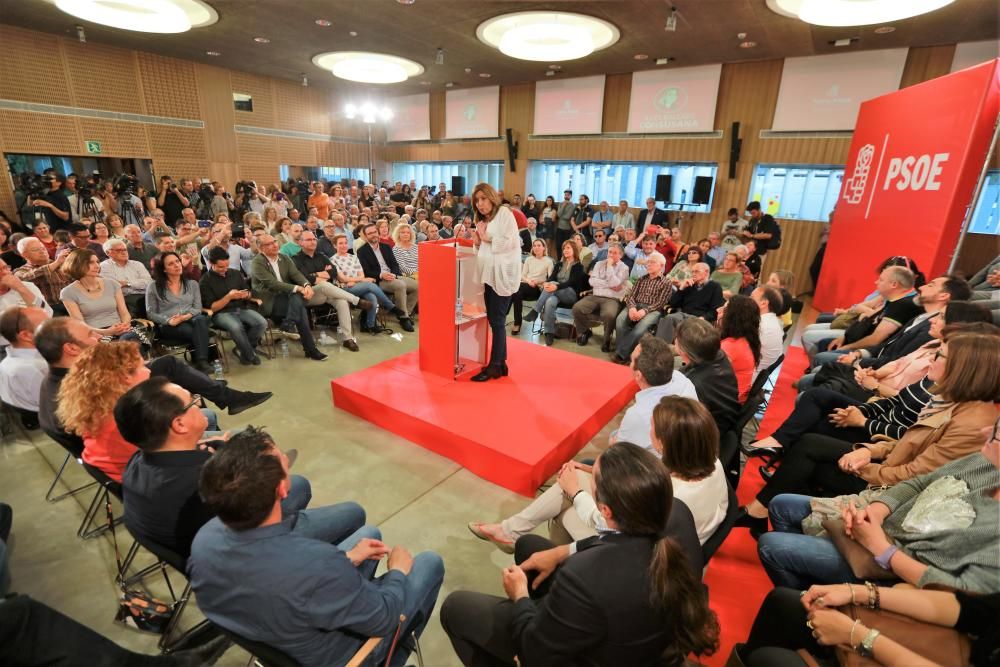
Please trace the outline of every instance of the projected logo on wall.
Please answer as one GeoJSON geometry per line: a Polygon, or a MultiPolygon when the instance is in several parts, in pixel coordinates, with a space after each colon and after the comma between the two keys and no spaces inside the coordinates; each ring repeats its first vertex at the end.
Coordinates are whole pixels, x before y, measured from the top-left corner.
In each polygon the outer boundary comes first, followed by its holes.
{"type": "Polygon", "coordinates": [[[687,93],[685,89],[675,87],[671,86],[662,90],[655,100],[656,107],[665,111],[672,112],[676,112],[685,108],[687,104],[687,93]]]}
{"type": "Polygon", "coordinates": [[[473,104],[468,104],[463,113],[463,117],[468,121],[472,121],[475,119],[477,112],[477,107],[473,104]]]}
{"type": "Polygon", "coordinates": [[[689,100],[689,94],[686,87],[678,86],[669,86],[659,90],[651,100],[651,112],[646,114],[639,122],[639,130],[644,131],[697,130],[702,128],[696,116],[697,112],[688,110],[689,100]]]}

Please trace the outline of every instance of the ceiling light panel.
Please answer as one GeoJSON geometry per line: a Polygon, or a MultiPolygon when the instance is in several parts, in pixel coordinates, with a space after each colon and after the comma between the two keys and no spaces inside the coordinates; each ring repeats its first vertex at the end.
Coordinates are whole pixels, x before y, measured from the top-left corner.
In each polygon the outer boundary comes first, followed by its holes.
{"type": "Polygon", "coordinates": [[[934,11],[953,3],[956,0],[766,0],[768,7],[777,13],[796,18],[814,25],[837,27],[855,26],[887,23],[902,20],[934,11]]]}
{"type": "Polygon", "coordinates": [[[118,29],[151,33],[179,33],[218,22],[218,15],[212,7],[200,0],[53,0],[56,7],[68,14],[86,21],[118,29]]]}
{"type": "Polygon", "coordinates": [[[423,66],[411,60],[387,54],[355,51],[321,53],[313,57],[312,62],[319,67],[327,70],[339,78],[356,82],[376,84],[388,84],[406,81],[410,77],[424,73],[423,66]]]}
{"type": "Polygon", "coordinates": [[[616,43],[620,36],[618,28],[609,22],[586,15],[564,12],[518,12],[495,17],[482,22],[477,29],[477,38],[513,58],[534,61],[557,62],[582,58],[616,43]]]}

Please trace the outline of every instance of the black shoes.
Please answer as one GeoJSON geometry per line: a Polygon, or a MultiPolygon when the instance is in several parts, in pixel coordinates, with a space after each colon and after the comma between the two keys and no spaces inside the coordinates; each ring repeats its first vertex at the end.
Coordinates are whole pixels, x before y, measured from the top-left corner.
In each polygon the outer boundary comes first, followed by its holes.
{"type": "Polygon", "coordinates": [[[318,361],[324,361],[329,357],[317,349],[305,351],[305,356],[310,359],[318,361]]]}
{"type": "Polygon", "coordinates": [[[586,346],[592,334],[592,333],[588,328],[580,334],[577,339],[577,344],[580,346],[586,346]]]}
{"type": "Polygon", "coordinates": [[[529,322],[534,322],[538,317],[538,312],[532,309],[523,317],[523,321],[529,322]]]}
{"type": "Polygon", "coordinates": [[[768,518],[758,518],[750,516],[746,511],[746,507],[741,507],[736,521],[733,527],[740,527],[749,528],[751,536],[754,540],[758,540],[761,534],[768,532],[768,518]]]}
{"type": "Polygon", "coordinates": [[[552,346],[554,343],[555,338],[554,334],[550,334],[546,333],[544,336],[545,344],[548,346],[552,346]]]}
{"type": "Polygon", "coordinates": [[[352,339],[348,339],[343,342],[343,347],[344,347],[353,352],[359,352],[359,347],[356,342],[352,339]]]}
{"type": "Polygon", "coordinates": [[[212,378],[214,371],[213,365],[204,360],[193,360],[193,366],[199,371],[212,378]]]}
{"type": "Polygon", "coordinates": [[[471,378],[471,381],[476,382],[483,382],[494,379],[497,379],[508,375],[508,368],[505,363],[503,366],[499,367],[491,365],[485,367],[476,375],[471,378]]]}
{"type": "Polygon", "coordinates": [[[611,343],[610,336],[605,336],[605,339],[601,347],[601,351],[605,353],[609,353],[612,351],[612,347],[611,343]]]}
{"type": "Polygon", "coordinates": [[[0,541],[7,542],[12,526],[12,507],[4,503],[0,503],[0,541]]]}
{"type": "Polygon", "coordinates": [[[630,363],[628,359],[625,359],[615,354],[612,359],[612,362],[621,365],[625,365],[630,363]]]}
{"type": "Polygon", "coordinates": [[[267,401],[273,396],[273,392],[259,392],[237,391],[233,390],[231,395],[232,397],[227,410],[229,415],[236,415],[251,408],[255,407],[267,401]]]}
{"type": "Polygon", "coordinates": [[[400,326],[407,332],[412,332],[415,330],[412,319],[408,317],[399,317],[400,326]]]}

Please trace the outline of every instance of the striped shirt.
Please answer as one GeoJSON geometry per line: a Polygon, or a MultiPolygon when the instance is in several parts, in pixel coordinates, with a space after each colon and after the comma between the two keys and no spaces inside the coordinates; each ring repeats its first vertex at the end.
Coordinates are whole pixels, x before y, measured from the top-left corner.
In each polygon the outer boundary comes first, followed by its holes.
{"type": "Polygon", "coordinates": [[[416,244],[412,244],[409,248],[404,249],[397,244],[391,249],[394,255],[403,276],[409,276],[418,273],[418,249],[416,244]]]}
{"type": "Polygon", "coordinates": [[[929,390],[934,382],[926,378],[904,387],[896,396],[857,406],[859,410],[867,419],[865,426],[871,436],[884,435],[897,440],[916,422],[920,413],[933,397],[929,390]]]}

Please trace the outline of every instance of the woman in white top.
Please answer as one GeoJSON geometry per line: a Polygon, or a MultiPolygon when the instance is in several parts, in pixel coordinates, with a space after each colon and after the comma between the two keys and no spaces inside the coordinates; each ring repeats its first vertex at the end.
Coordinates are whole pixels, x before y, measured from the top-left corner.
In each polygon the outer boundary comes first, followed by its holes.
{"type": "Polygon", "coordinates": [[[541,293],[539,288],[548,278],[553,269],[553,259],[547,255],[547,248],[544,240],[536,238],[532,243],[531,254],[524,259],[521,271],[521,282],[518,290],[512,297],[512,306],[514,317],[514,323],[510,333],[514,335],[519,333],[521,328],[523,303],[524,299],[533,300],[538,299],[541,293]]]}
{"type": "MultiPolygon", "coordinates": [[[[725,517],[728,507],[728,489],[723,468],[718,458],[719,432],[711,415],[702,403],[694,399],[671,395],[661,399],[654,409],[651,424],[651,443],[671,475],[675,499],[682,500],[692,513],[699,542],[703,544],[713,533],[725,517]]],[[[492,542],[503,551],[512,554],[515,541],[546,520],[550,520],[550,539],[558,544],[584,539],[607,527],[592,494],[592,466],[570,461],[559,471],[557,482],[520,512],[496,524],[471,523],[467,526],[479,538],[492,542]]]]}
{"type": "Polygon", "coordinates": [[[501,205],[501,199],[497,191],[487,183],[478,183],[473,190],[472,197],[476,225],[474,242],[478,248],[478,271],[484,283],[487,318],[491,328],[492,340],[489,364],[471,380],[481,382],[507,375],[506,355],[506,317],[510,307],[512,295],[519,289],[521,270],[520,238],[514,216],[509,209],[501,205]]]}
{"type": "Polygon", "coordinates": [[[392,249],[394,255],[403,276],[416,280],[418,276],[418,252],[417,245],[414,241],[414,235],[413,228],[405,223],[396,227],[391,234],[395,244],[392,249]]]}

